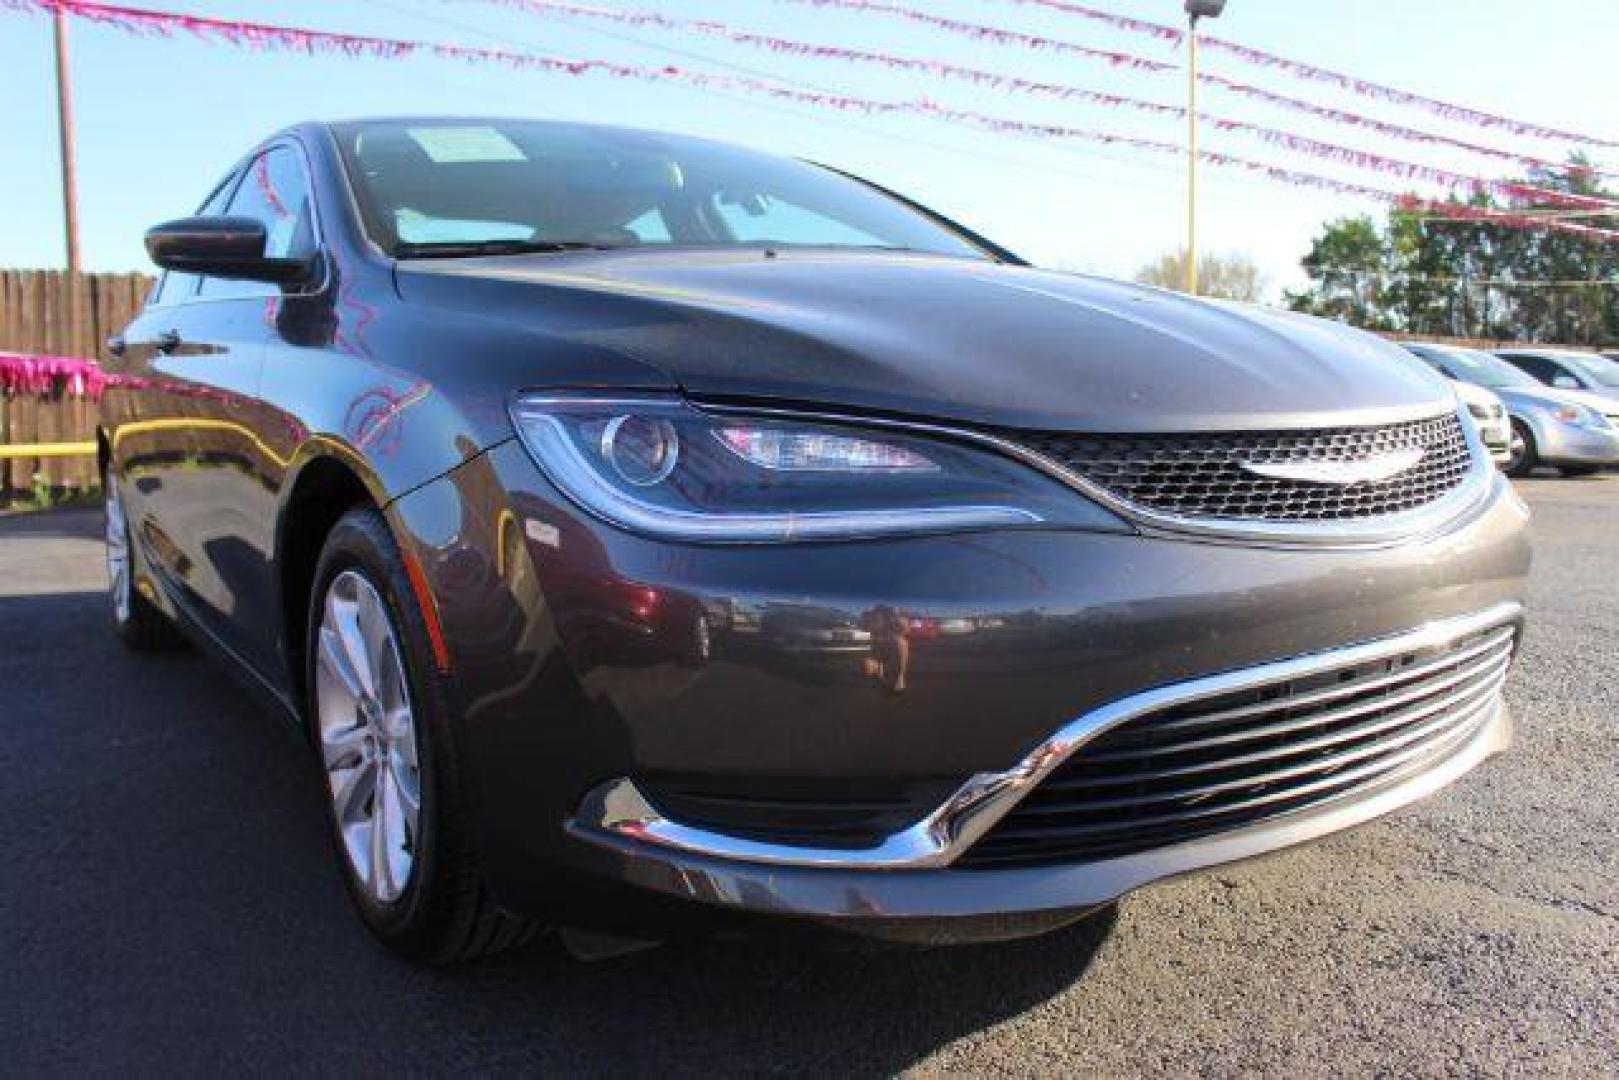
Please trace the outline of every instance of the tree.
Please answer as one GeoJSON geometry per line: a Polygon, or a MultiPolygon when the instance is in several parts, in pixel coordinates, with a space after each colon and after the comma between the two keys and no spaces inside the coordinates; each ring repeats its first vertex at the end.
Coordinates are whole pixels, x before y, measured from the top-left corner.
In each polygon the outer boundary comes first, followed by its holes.
{"type": "Polygon", "coordinates": [[[1313,285],[1304,293],[1286,293],[1285,298],[1292,309],[1339,320],[1368,329],[1392,329],[1384,286],[1394,264],[1394,254],[1386,236],[1369,215],[1339,219],[1328,224],[1301,262],[1313,285]]]}
{"type": "MultiPolygon", "coordinates": [[[[1619,342],[1619,242],[1557,230],[1512,228],[1423,209],[1419,202],[1411,208],[1396,207],[1381,227],[1370,217],[1342,219],[1326,225],[1301,263],[1311,281],[1310,288],[1285,296],[1293,309],[1333,317],[1367,328],[1462,337],[1586,344],[1619,342]]],[[[1567,220],[1605,230],[1619,229],[1619,213],[1567,217],[1569,208],[1550,198],[1519,198],[1501,202],[1477,192],[1465,201],[1451,198],[1453,206],[1567,220]]],[[[1534,170],[1520,183],[1547,191],[1614,199],[1586,160],[1577,156],[1564,168],[1534,170]]]]}
{"type": "MultiPolygon", "coordinates": [[[[1251,302],[1260,301],[1267,283],[1252,260],[1245,255],[1203,255],[1198,260],[1199,291],[1201,295],[1215,298],[1251,302]]],[[[1178,290],[1184,288],[1186,255],[1183,249],[1162,256],[1139,269],[1134,279],[1140,283],[1178,290]]]]}

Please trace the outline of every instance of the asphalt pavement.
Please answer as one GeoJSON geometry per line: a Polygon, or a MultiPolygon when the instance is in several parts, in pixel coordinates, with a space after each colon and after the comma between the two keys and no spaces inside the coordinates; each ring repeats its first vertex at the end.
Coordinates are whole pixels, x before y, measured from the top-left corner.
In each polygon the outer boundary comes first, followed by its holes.
{"type": "Polygon", "coordinates": [[[104,623],[98,514],[76,511],[0,518],[0,1074],[449,1073],[505,1074],[782,1073],[1350,1074],[1619,1075],[1619,477],[1523,483],[1537,518],[1532,624],[1509,694],[1520,724],[1517,748],[1417,808],[1320,844],[1148,889],[1125,901],[1115,922],[1008,945],[951,949],[821,951],[779,941],[681,945],[586,965],[543,943],[518,955],[455,970],[414,970],[375,948],[350,913],[327,848],[317,777],[304,749],[208,662],[192,652],[141,658],[122,651],[104,623]]]}

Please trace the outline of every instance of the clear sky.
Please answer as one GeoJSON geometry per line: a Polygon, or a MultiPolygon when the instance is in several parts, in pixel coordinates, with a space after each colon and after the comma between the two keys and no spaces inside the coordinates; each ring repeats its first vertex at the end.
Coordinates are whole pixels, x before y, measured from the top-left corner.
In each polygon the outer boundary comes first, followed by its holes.
{"type": "MultiPolygon", "coordinates": [[[[85,259],[90,269],[147,269],[139,241],[145,226],[189,212],[228,166],[262,135],[297,120],[397,113],[533,115],[690,131],[835,164],[912,195],[1042,264],[1122,275],[1183,242],[1182,162],[1136,151],[990,135],[922,117],[854,117],[670,85],[525,73],[428,59],[397,61],[250,52],[182,37],[143,39],[76,21],[72,33],[85,259]]],[[[1234,0],[1211,30],[1228,39],[1513,117],[1619,138],[1619,0],[1234,0]]],[[[473,0],[123,0],[131,5],[377,35],[443,40],[523,51],[751,74],[873,98],[927,98],[979,112],[1181,141],[1183,122],[1076,102],[1056,102],[848,64],[792,58],[709,38],[535,16],[473,0]]],[[[776,0],[596,0],[597,4],[711,19],[782,36],[928,57],[1170,102],[1184,99],[1183,75],[1131,73],[1067,57],[970,42],[877,15],[818,10],[776,0]]],[[[62,255],[49,19],[7,12],[0,4],[0,267],[57,267],[62,255]]],[[[1381,210],[1375,203],[1306,191],[1205,167],[1202,182],[1202,247],[1253,256],[1275,288],[1298,282],[1298,261],[1321,222],[1344,213],[1381,210]]],[[[1008,0],[902,0],[937,13],[1179,62],[1174,46],[1008,0]]],[[[1458,125],[1206,54],[1204,68],[1300,97],[1560,160],[1566,147],[1458,125]]],[[[1208,91],[1207,109],[1475,175],[1501,172],[1491,161],[1363,134],[1208,91]]],[[[1387,187],[1401,181],[1292,155],[1240,135],[1205,131],[1204,146],[1387,187]]],[[[1164,21],[1178,20],[1181,0],[1090,0],[1096,7],[1164,21]]]]}

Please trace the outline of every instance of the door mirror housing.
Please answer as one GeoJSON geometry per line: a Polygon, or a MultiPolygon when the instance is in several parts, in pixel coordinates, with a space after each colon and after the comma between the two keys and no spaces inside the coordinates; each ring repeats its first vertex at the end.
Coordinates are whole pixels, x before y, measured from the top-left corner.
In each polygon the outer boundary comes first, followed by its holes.
{"type": "Polygon", "coordinates": [[[1557,388],[1576,390],[1582,389],[1581,385],[1577,379],[1570,375],[1564,374],[1557,374],[1553,380],[1552,385],[1557,388]]]}
{"type": "Polygon", "coordinates": [[[312,259],[273,258],[264,255],[267,237],[263,223],[250,217],[210,216],[176,219],[154,227],[145,234],[145,245],[152,262],[166,270],[223,278],[256,281],[287,285],[305,282],[311,279],[314,263],[312,259]]]}

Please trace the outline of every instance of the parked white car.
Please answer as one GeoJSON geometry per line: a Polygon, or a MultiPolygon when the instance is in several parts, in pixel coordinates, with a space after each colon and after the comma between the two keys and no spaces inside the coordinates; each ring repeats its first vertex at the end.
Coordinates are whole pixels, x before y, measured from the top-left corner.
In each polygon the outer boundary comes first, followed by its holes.
{"type": "Polygon", "coordinates": [[[1496,465],[1505,469],[1512,459],[1511,439],[1512,428],[1506,407],[1501,398],[1489,389],[1472,383],[1456,381],[1454,389],[1478,424],[1483,441],[1496,465]]]}

